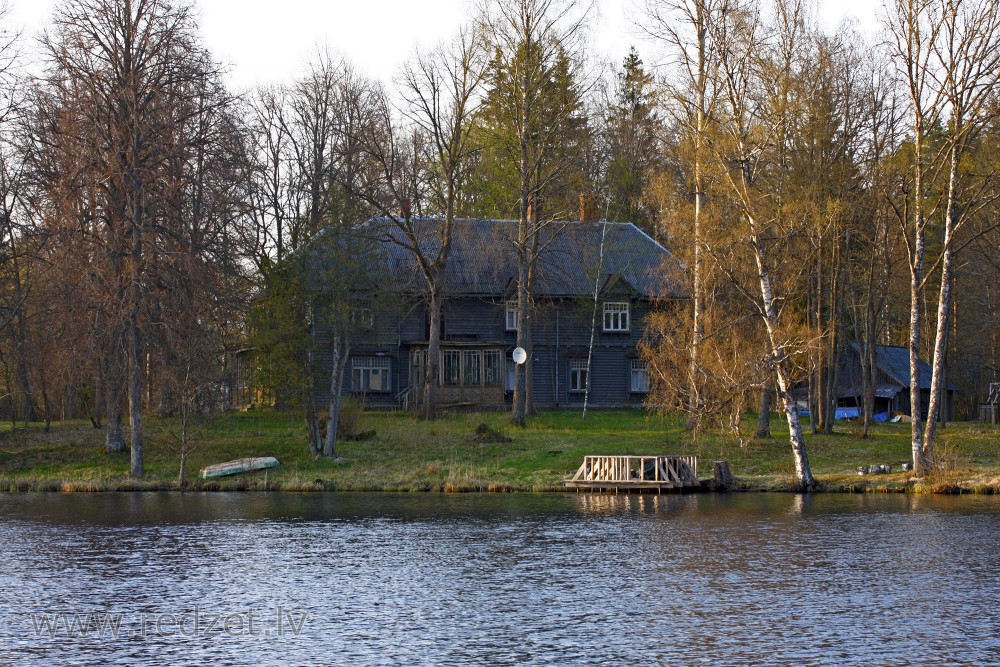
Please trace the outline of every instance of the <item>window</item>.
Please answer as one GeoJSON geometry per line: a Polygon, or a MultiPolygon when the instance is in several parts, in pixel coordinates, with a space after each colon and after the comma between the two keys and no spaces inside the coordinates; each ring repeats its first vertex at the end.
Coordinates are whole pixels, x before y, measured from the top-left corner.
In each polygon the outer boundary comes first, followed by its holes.
{"type": "Polygon", "coordinates": [[[374,313],[372,308],[370,302],[357,302],[352,304],[350,313],[352,326],[356,329],[362,331],[369,331],[373,329],[374,325],[374,313]]]}
{"type": "Polygon", "coordinates": [[[482,354],[480,351],[468,350],[463,352],[463,386],[480,386],[482,377],[482,354]]]}
{"type": "Polygon", "coordinates": [[[354,357],[352,361],[352,390],[356,392],[390,392],[390,359],[386,357],[354,357]]]}
{"type": "Polygon", "coordinates": [[[629,304],[626,302],[605,302],[603,309],[603,330],[607,332],[625,332],[629,331],[629,304]]]}
{"type": "MultiPolygon", "coordinates": [[[[443,349],[440,356],[439,377],[441,386],[463,386],[467,387],[500,386],[502,382],[503,357],[500,350],[479,350],[443,349]]],[[[410,385],[422,384],[426,370],[427,358],[427,349],[411,350],[410,357],[411,370],[410,377],[410,385]]]]}
{"type": "Polygon", "coordinates": [[[643,359],[630,359],[630,391],[634,393],[648,393],[649,389],[649,383],[648,362],[643,359]]]}
{"type": "Polygon", "coordinates": [[[500,386],[502,381],[501,373],[502,363],[502,356],[500,350],[488,350],[484,352],[485,380],[484,384],[487,386],[500,386]]]}
{"type": "Polygon", "coordinates": [[[517,331],[517,300],[510,300],[506,302],[505,315],[505,331],[517,331]]]}
{"type": "Polygon", "coordinates": [[[442,384],[446,386],[458,386],[461,382],[461,352],[457,350],[442,350],[442,384]]]}
{"type": "Polygon", "coordinates": [[[582,393],[587,390],[588,378],[588,369],[587,360],[583,359],[570,361],[570,376],[569,391],[572,393],[582,393]]]}
{"type": "Polygon", "coordinates": [[[427,362],[427,350],[418,350],[412,350],[410,355],[411,363],[410,386],[422,385],[424,381],[424,375],[427,362]]]}

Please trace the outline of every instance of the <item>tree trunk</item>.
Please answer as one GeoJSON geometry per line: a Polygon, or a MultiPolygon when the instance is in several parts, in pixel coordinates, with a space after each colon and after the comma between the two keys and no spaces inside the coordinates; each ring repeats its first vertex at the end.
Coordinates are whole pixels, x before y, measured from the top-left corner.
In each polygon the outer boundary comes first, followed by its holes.
{"type": "Polygon", "coordinates": [[[706,103],[707,71],[707,38],[705,5],[698,1],[695,5],[695,26],[697,34],[697,54],[695,82],[697,101],[695,113],[695,151],[694,180],[695,184],[693,234],[692,338],[690,347],[688,416],[686,426],[689,431],[696,431],[701,425],[702,400],[700,376],[701,346],[704,335],[703,313],[704,309],[703,265],[701,254],[702,248],[702,221],[704,205],[704,193],[702,169],[702,145],[707,116],[706,103]]]}
{"type": "Polygon", "coordinates": [[[178,479],[178,490],[184,491],[186,484],[186,463],[188,454],[184,446],[182,445],[180,460],[178,479]]]}
{"type": "Polygon", "coordinates": [[[828,372],[826,391],[828,398],[828,421],[826,424],[825,434],[831,434],[834,432],[834,428],[838,398],[837,393],[837,387],[839,380],[839,371],[842,354],[839,345],[840,336],[836,332],[836,322],[834,325],[833,337],[836,342],[836,346],[832,350],[828,372]]]}
{"type": "Polygon", "coordinates": [[[319,456],[322,452],[321,432],[316,404],[315,393],[314,389],[311,385],[305,398],[304,407],[304,418],[310,452],[313,457],[319,456]]]}
{"type": "Polygon", "coordinates": [[[180,407],[181,413],[181,439],[180,459],[178,477],[178,489],[183,492],[186,485],[186,465],[189,452],[189,440],[190,436],[189,431],[190,411],[191,407],[187,401],[183,401],[180,407]]]}
{"type": "Polygon", "coordinates": [[[140,338],[135,314],[133,312],[129,326],[128,400],[130,432],[131,476],[140,477],[144,475],[143,447],[143,439],[141,413],[142,409],[142,376],[140,338]]]}
{"type": "Polygon", "coordinates": [[[958,173],[958,153],[957,144],[953,143],[950,153],[949,178],[947,195],[940,283],[934,346],[932,361],[932,377],[929,400],[927,422],[925,426],[923,448],[925,457],[929,463],[933,463],[934,450],[939,414],[942,409],[942,393],[944,389],[944,368],[947,349],[952,295],[952,281],[954,256],[953,241],[956,190],[958,173]]]}
{"type": "Polygon", "coordinates": [[[755,435],[756,438],[771,438],[770,424],[769,420],[770,416],[772,401],[772,392],[771,388],[766,386],[762,392],[755,435]]]}
{"type": "MultiPolygon", "coordinates": [[[[760,240],[754,232],[751,240],[757,267],[762,300],[764,321],[770,342],[772,360],[775,370],[779,394],[789,428],[789,440],[793,455],[797,485],[804,490],[810,490],[816,486],[816,482],[812,475],[797,409],[791,394],[791,377],[787,367],[788,363],[785,345],[780,336],[774,304],[774,298],[769,275],[765,265],[760,240]]],[[[756,226],[752,218],[748,220],[752,229],[756,226]]]]}
{"type": "Polygon", "coordinates": [[[921,423],[921,396],[919,376],[920,315],[920,285],[922,274],[923,236],[922,231],[918,235],[915,253],[918,258],[911,266],[911,301],[909,346],[910,366],[911,447],[913,459],[913,472],[916,477],[922,477],[930,472],[929,463],[923,447],[921,423]]]}
{"type": "Polygon", "coordinates": [[[327,431],[323,448],[323,455],[328,458],[336,458],[336,446],[340,412],[341,408],[343,383],[348,360],[350,355],[350,342],[343,335],[335,335],[332,346],[333,360],[331,372],[330,395],[328,411],[327,431]]]}
{"type": "MultiPolygon", "coordinates": [[[[36,404],[31,388],[27,356],[27,331],[22,306],[17,313],[17,376],[24,409],[24,422],[38,422],[38,412],[36,404]]],[[[16,279],[16,289],[20,289],[20,280],[16,279]]]]}
{"type": "Polygon", "coordinates": [[[516,346],[524,349],[527,355],[526,361],[522,364],[515,364],[515,376],[511,423],[522,428],[526,426],[527,399],[526,392],[527,387],[526,376],[527,365],[531,363],[532,353],[528,342],[527,319],[528,302],[527,287],[527,265],[523,263],[519,268],[518,293],[516,346]]]}
{"type": "Polygon", "coordinates": [[[536,416],[537,412],[534,400],[533,353],[533,340],[535,309],[533,299],[535,285],[537,274],[536,270],[540,241],[540,230],[538,226],[538,207],[532,207],[534,218],[532,218],[534,231],[531,241],[530,261],[528,265],[527,282],[527,299],[525,321],[525,336],[524,341],[528,355],[525,364],[525,414],[529,417],[536,416]]]}
{"type": "Polygon", "coordinates": [[[115,453],[124,451],[125,447],[123,432],[123,414],[120,395],[117,391],[112,391],[110,386],[107,398],[106,437],[105,448],[108,453],[115,453]]]}
{"type": "MultiPolygon", "coordinates": [[[[130,430],[131,475],[135,477],[144,476],[142,417],[143,377],[143,365],[142,344],[139,323],[142,248],[141,204],[138,200],[133,202],[134,210],[132,232],[133,236],[129,270],[128,317],[128,361],[127,365],[128,381],[127,387],[130,430]]],[[[134,192],[141,192],[138,185],[134,192]]]]}
{"type": "Polygon", "coordinates": [[[99,370],[93,373],[93,403],[90,410],[89,418],[94,428],[99,430],[102,426],[102,412],[104,396],[104,388],[102,380],[102,374],[99,370]]]}
{"type": "Polygon", "coordinates": [[[51,429],[52,415],[52,408],[47,387],[43,377],[40,382],[39,386],[43,402],[44,416],[44,432],[48,433],[51,429]]]}
{"type": "Polygon", "coordinates": [[[440,377],[441,343],[441,308],[440,285],[441,275],[439,271],[431,282],[429,302],[429,326],[426,371],[424,375],[422,414],[425,419],[434,419],[436,410],[436,390],[440,377]]]}

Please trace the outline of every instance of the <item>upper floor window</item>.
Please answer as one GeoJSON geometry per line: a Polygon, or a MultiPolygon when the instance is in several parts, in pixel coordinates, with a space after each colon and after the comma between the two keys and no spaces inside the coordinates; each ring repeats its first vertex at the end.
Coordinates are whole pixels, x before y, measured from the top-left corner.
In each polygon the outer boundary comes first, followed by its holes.
{"type": "Polygon", "coordinates": [[[374,312],[369,301],[360,301],[352,304],[350,313],[352,326],[357,330],[366,331],[370,331],[374,326],[374,312]]]}
{"type": "Polygon", "coordinates": [[[629,316],[629,306],[628,302],[605,302],[603,309],[603,330],[607,332],[628,332],[630,327],[629,316]]]}
{"type": "Polygon", "coordinates": [[[509,300],[506,302],[505,313],[505,331],[517,331],[517,300],[509,300]]]}

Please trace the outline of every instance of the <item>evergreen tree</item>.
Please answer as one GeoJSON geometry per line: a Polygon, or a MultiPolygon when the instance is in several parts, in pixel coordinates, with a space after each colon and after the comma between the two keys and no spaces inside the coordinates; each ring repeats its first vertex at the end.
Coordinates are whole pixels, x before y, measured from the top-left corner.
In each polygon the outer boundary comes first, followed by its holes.
{"type": "Polygon", "coordinates": [[[658,134],[661,129],[661,120],[658,114],[653,89],[653,75],[646,71],[636,49],[632,46],[616,76],[617,83],[613,99],[609,100],[606,106],[604,122],[604,137],[607,162],[603,174],[603,194],[606,199],[607,218],[613,220],[631,221],[647,228],[653,223],[655,214],[645,202],[643,196],[648,184],[650,173],[658,168],[658,134]]]}

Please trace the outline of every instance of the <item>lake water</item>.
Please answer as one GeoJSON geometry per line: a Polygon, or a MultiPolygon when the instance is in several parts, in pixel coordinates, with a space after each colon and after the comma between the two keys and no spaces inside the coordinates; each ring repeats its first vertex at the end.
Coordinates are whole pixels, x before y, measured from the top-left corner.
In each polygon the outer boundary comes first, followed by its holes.
{"type": "Polygon", "coordinates": [[[667,496],[553,495],[209,494],[0,495],[0,665],[657,665],[1000,665],[1000,498],[755,494],[667,496]]]}

